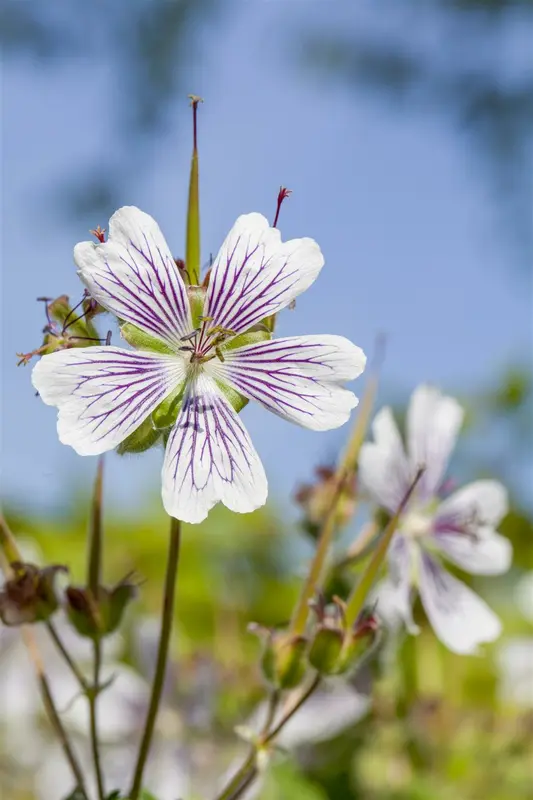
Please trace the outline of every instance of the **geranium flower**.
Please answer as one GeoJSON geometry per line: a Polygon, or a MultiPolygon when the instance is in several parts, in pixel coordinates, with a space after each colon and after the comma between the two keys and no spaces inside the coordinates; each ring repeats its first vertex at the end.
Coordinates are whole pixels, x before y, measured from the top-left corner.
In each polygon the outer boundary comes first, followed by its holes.
{"type": "Polygon", "coordinates": [[[186,287],[157,223],[134,206],[118,210],[109,222],[109,241],[101,243],[84,242],[75,246],[74,257],[80,277],[95,300],[123,321],[122,335],[141,349],[133,351],[110,346],[65,350],[44,356],[33,370],[32,381],[45,403],[58,407],[58,438],[82,455],[99,454],[117,447],[157,412],[166,420],[168,437],[162,475],[164,507],[169,514],[187,522],[200,522],[218,501],[237,512],[249,512],[266,503],[267,483],[262,464],[235,410],[252,398],[283,418],[317,431],[342,426],[357,403],[355,395],[341,386],[361,373],[365,365],[364,352],[343,337],[327,335],[272,339],[261,321],[282,309],[314,282],[324,263],[319,246],[309,237],[281,243],[280,234],[257,212],[239,217],[226,239],[212,267],[207,291],[186,287]]]}
{"type": "Polygon", "coordinates": [[[394,513],[405,495],[419,466],[425,465],[426,469],[401,518],[389,552],[390,575],[379,591],[385,605],[400,617],[414,633],[411,609],[414,591],[418,590],[428,617],[438,637],[455,653],[474,653],[480,643],[496,640],[501,630],[500,621],[483,600],[442,566],[441,556],[473,574],[501,574],[509,568],[513,551],[508,540],[494,530],[507,511],[507,496],[505,488],[495,480],[478,480],[442,498],[445,473],[463,418],[463,410],[455,399],[442,395],[437,389],[422,385],[413,393],[408,410],[406,428],[407,448],[403,443],[390,408],[384,408],[376,415],[373,425],[374,442],[365,444],[360,453],[359,472],[361,482],[376,502],[390,513],[394,513]]]}

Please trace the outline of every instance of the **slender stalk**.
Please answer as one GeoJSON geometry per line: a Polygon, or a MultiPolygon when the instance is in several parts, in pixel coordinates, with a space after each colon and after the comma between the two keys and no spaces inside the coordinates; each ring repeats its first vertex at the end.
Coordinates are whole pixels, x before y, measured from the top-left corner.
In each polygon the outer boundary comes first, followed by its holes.
{"type": "Polygon", "coordinates": [[[103,772],[100,756],[100,751],[98,737],[97,704],[100,688],[101,646],[101,639],[95,639],[93,646],[93,685],[88,695],[89,708],[90,712],[90,729],[91,749],[97,784],[98,794],[99,800],[105,800],[105,788],[103,772]]]}
{"type": "Polygon", "coordinates": [[[292,635],[302,635],[305,630],[309,612],[309,603],[324,577],[326,561],[336,528],[337,505],[345,487],[356,467],[358,457],[368,426],[377,389],[378,377],[378,365],[382,357],[382,345],[379,341],[377,347],[376,365],[373,373],[369,377],[360,406],[359,412],[345,450],[342,455],[336,473],[336,487],[327,513],[323,523],[316,551],[308,575],[293,613],[290,628],[292,635]]]}
{"type": "MultiPolygon", "coordinates": [[[[102,455],[98,462],[92,501],[89,534],[89,545],[87,581],[94,607],[98,612],[101,579],[103,527],[102,523],[103,467],[104,461],[102,455]]],[[[98,635],[93,638],[93,685],[87,694],[89,706],[91,750],[99,800],[105,800],[105,786],[98,739],[98,721],[97,717],[100,682],[101,656],[101,637],[98,635]]]]}
{"type": "Polygon", "coordinates": [[[344,470],[340,476],[328,511],[323,524],[316,551],[308,574],[292,616],[290,630],[292,636],[298,636],[304,634],[309,612],[309,603],[321,581],[325,568],[325,563],[336,528],[337,503],[350,476],[349,471],[344,470]]]}
{"type": "Polygon", "coordinates": [[[412,482],[403,498],[396,512],[387,525],[383,534],[360,580],[354,588],[347,602],[345,612],[345,621],[346,629],[350,629],[355,623],[364,605],[366,599],[385,557],[393,535],[397,528],[399,519],[405,508],[422,475],[425,470],[422,466],[417,472],[412,482]]]}
{"type": "MultiPolygon", "coordinates": [[[[72,748],[66,731],[63,726],[53,698],[45,672],[42,659],[33,630],[28,626],[22,626],[21,634],[36,672],[39,687],[46,712],[59,740],[76,782],[76,786],[83,794],[84,799],[88,797],[83,773],[72,748]]],[[[7,579],[11,573],[11,563],[21,560],[21,556],[15,539],[3,515],[0,512],[0,553],[2,557],[0,561],[0,566],[7,579]]]]}
{"type": "Polygon", "coordinates": [[[270,728],[273,723],[279,703],[281,695],[280,690],[274,689],[269,696],[267,712],[266,718],[259,735],[258,740],[251,748],[244,762],[235,774],[231,777],[229,781],[215,800],[231,800],[241,795],[245,788],[250,785],[257,773],[256,764],[257,751],[268,735],[270,728]],[[250,772],[254,776],[248,781],[250,772]]]}
{"type": "Polygon", "coordinates": [[[54,643],[84,692],[88,691],[90,687],[77,665],[68,652],[55,626],[50,619],[46,624],[47,629],[54,643]]]}
{"type": "Polygon", "coordinates": [[[283,728],[309,698],[320,684],[321,678],[317,673],[308,687],[290,707],[275,726],[271,729],[279,701],[279,694],[273,693],[270,697],[269,708],[266,721],[256,743],[241,766],[221,792],[217,795],[216,800],[237,800],[253,782],[258,775],[257,758],[258,751],[262,748],[272,744],[283,728]]]}
{"type": "Polygon", "coordinates": [[[68,735],[59,716],[44,669],[44,665],[40,654],[33,630],[27,626],[22,626],[21,633],[34,667],[41,695],[45,709],[63,750],[66,759],[70,767],[78,789],[82,792],[84,798],[88,798],[83,772],[70,743],[68,735]]]}
{"type": "Polygon", "coordinates": [[[162,619],[155,674],[152,686],[152,691],[143,734],[139,749],[133,780],[132,787],[128,796],[130,800],[138,800],[142,785],[143,774],[151,744],[164,683],[173,620],[175,596],[179,559],[181,534],[181,522],[171,517],[170,537],[163,605],[162,619]]]}
{"type": "Polygon", "coordinates": [[[346,567],[355,563],[366,555],[379,531],[376,521],[372,520],[364,527],[357,538],[342,557],[333,564],[332,571],[336,572],[346,567]]]}
{"type": "Polygon", "coordinates": [[[317,689],[321,681],[321,676],[317,673],[306,690],[302,693],[298,699],[288,710],[276,726],[270,731],[265,740],[265,744],[271,743],[279,734],[283,728],[317,689]]]}

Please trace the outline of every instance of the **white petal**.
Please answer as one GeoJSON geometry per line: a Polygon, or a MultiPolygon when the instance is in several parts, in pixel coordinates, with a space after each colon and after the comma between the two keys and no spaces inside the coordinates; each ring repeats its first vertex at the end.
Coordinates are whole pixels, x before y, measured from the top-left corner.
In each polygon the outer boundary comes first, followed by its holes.
{"type": "Polygon", "coordinates": [[[208,362],[207,369],[220,380],[231,385],[244,396],[257,400],[269,410],[293,422],[314,430],[327,430],[338,427],[346,422],[352,409],[357,405],[357,399],[352,392],[342,388],[342,384],[359,376],[364,369],[366,358],[362,350],[341,336],[324,335],[294,337],[256,343],[239,349],[226,351],[224,363],[214,360],[208,362]]]}
{"type": "Polygon", "coordinates": [[[421,385],[413,393],[407,413],[407,433],[408,451],[411,463],[415,469],[422,465],[426,467],[418,486],[418,495],[429,499],[438,489],[443,478],[463,420],[464,411],[454,398],[445,396],[437,389],[431,386],[421,385]]]}
{"type": "Polygon", "coordinates": [[[405,496],[410,484],[410,470],[405,454],[400,434],[390,408],[386,407],[378,412],[374,419],[372,426],[374,442],[366,443],[362,446],[359,458],[359,476],[362,484],[376,502],[394,513],[405,496]]]}
{"type": "Polygon", "coordinates": [[[511,542],[503,536],[488,528],[479,530],[474,534],[462,533],[441,533],[434,536],[434,540],[444,556],[465,570],[473,574],[495,575],[505,573],[511,565],[513,552],[511,542]]]}
{"type": "Polygon", "coordinates": [[[445,528],[447,520],[452,526],[465,525],[496,526],[508,512],[508,492],[502,484],[494,480],[480,480],[471,483],[452,494],[440,504],[437,515],[440,528],[445,528]]]}
{"type": "Polygon", "coordinates": [[[216,503],[221,502],[233,511],[243,513],[250,512],[266,503],[267,483],[264,470],[247,432],[230,404],[220,392],[214,381],[205,375],[200,375],[189,385],[183,407],[168,441],[163,468],[163,503],[168,514],[186,522],[200,523],[216,503]]]}
{"type": "Polygon", "coordinates": [[[243,332],[267,316],[276,313],[312,284],[323,266],[324,260],[319,247],[314,240],[307,238],[297,239],[282,243],[279,231],[270,227],[268,222],[261,214],[253,213],[239,217],[219,251],[211,272],[205,307],[205,315],[213,319],[213,324],[238,332],[243,332]]]}
{"type": "Polygon", "coordinates": [[[377,585],[372,595],[376,603],[376,613],[390,629],[396,630],[401,622],[411,634],[417,634],[420,630],[414,622],[412,614],[413,596],[413,575],[415,567],[414,561],[418,561],[418,548],[397,533],[392,541],[388,554],[389,575],[377,585]]]}
{"type": "Polygon", "coordinates": [[[499,637],[502,627],[499,619],[483,600],[464,584],[450,574],[434,559],[425,554],[421,557],[420,574],[420,593],[425,610],[437,636],[450,650],[459,654],[475,654],[480,644],[493,641],[499,637]]]}
{"type": "Polygon", "coordinates": [[[67,349],[43,356],[32,371],[32,382],[46,404],[58,407],[58,434],[61,442],[71,446],[81,455],[95,455],[113,449],[140,425],[146,418],[185,377],[184,361],[180,357],[130,351],[108,346],[67,349]]]}
{"type": "Polygon", "coordinates": [[[179,347],[181,338],[191,332],[192,326],[186,288],[166,242],[155,220],[149,215],[134,207],[125,207],[118,210],[110,219],[108,241],[104,243],[84,242],[77,244],[74,250],[74,258],[80,277],[94,299],[121,319],[130,322],[174,347],[179,347]]]}

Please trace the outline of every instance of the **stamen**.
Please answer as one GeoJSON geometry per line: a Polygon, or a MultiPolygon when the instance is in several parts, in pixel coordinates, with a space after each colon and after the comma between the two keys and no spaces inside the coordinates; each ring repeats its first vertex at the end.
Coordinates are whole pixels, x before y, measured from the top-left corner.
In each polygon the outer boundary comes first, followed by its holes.
{"type": "Polygon", "coordinates": [[[99,225],[95,229],[91,229],[89,232],[97,238],[100,243],[104,243],[105,241],[105,235],[106,229],[102,229],[99,225]]]}
{"type": "Polygon", "coordinates": [[[67,329],[69,327],[84,316],[87,312],[85,310],[84,314],[67,324],[67,322],[71,316],[83,303],[85,299],[85,292],[84,295],[80,301],[69,311],[63,323],[62,332],[64,333],[67,329]]]}

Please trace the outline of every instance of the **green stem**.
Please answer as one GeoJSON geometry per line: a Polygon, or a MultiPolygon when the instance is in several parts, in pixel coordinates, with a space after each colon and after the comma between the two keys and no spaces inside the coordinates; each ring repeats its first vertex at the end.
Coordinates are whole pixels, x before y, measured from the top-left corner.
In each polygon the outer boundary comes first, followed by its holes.
{"type": "Polygon", "coordinates": [[[280,690],[276,689],[271,691],[269,698],[266,718],[258,738],[258,745],[256,744],[251,748],[244,762],[228,783],[217,797],[216,800],[231,800],[241,795],[245,788],[247,788],[254,779],[257,772],[256,765],[257,748],[262,744],[269,732],[270,727],[273,723],[281,696],[280,690]],[[250,780],[250,774],[254,775],[250,780]]]}
{"type": "Polygon", "coordinates": [[[259,750],[273,743],[283,728],[315,691],[321,682],[321,677],[318,673],[313,679],[308,687],[284,715],[277,725],[270,730],[273,722],[279,701],[279,695],[273,693],[270,698],[270,704],[266,722],[256,744],[251,750],[246,759],[230,781],[215,800],[237,800],[253,782],[258,775],[257,756],[259,750]]]}
{"type": "Polygon", "coordinates": [[[96,778],[99,800],[105,800],[105,789],[103,771],[101,763],[98,736],[97,705],[100,688],[101,648],[101,641],[98,637],[93,640],[93,686],[88,695],[89,708],[90,714],[90,730],[91,748],[96,778]]]}
{"type": "Polygon", "coordinates": [[[88,796],[83,774],[71,746],[67,735],[55,706],[48,682],[44,674],[40,674],[38,679],[44,704],[49,717],[58,737],[77,784],[77,788],[83,793],[83,797],[87,800],[88,796]]]}
{"type": "Polygon", "coordinates": [[[143,734],[139,749],[132,786],[128,796],[129,800],[138,800],[142,785],[143,775],[151,744],[164,683],[173,619],[175,595],[179,560],[181,533],[181,522],[171,517],[170,538],[164,594],[162,620],[155,673],[152,688],[151,696],[143,734]]]}
{"type": "Polygon", "coordinates": [[[79,668],[70,655],[51,620],[48,620],[46,624],[47,629],[58,650],[62,656],[84,692],[88,692],[90,687],[79,668]]]}
{"type": "Polygon", "coordinates": [[[383,534],[360,580],[356,585],[346,604],[345,615],[345,624],[347,631],[354,625],[363,608],[366,599],[371,589],[378,572],[384,560],[393,535],[397,528],[399,519],[405,508],[425,469],[420,468],[402,500],[396,512],[387,525],[383,534]]]}
{"type": "Polygon", "coordinates": [[[321,681],[321,677],[320,674],[316,674],[307,689],[303,692],[295,703],[286,713],[275,727],[275,728],[270,731],[264,742],[266,744],[271,743],[279,734],[283,728],[317,689],[321,681]]]}
{"type": "Polygon", "coordinates": [[[336,528],[337,506],[345,487],[356,467],[359,454],[368,426],[377,388],[377,369],[369,377],[360,406],[359,411],[345,450],[342,455],[336,473],[336,487],[327,513],[323,523],[318,543],[308,576],[304,585],[293,614],[290,628],[292,635],[300,635],[304,633],[309,613],[309,602],[313,597],[324,576],[327,557],[336,528]]]}
{"type": "MultiPolygon", "coordinates": [[[[93,493],[89,533],[89,551],[87,580],[93,603],[99,617],[99,606],[102,560],[102,541],[103,537],[102,512],[103,477],[103,456],[101,456],[98,463],[93,493]]],[[[105,800],[105,786],[98,739],[98,721],[97,717],[101,662],[101,637],[96,635],[93,639],[93,685],[87,695],[89,705],[91,749],[99,800],[105,800]]]]}

